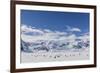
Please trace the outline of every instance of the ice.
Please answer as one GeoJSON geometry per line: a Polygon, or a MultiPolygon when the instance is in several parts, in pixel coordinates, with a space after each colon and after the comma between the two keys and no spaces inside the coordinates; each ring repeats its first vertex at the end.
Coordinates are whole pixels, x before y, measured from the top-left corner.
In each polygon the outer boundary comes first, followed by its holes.
{"type": "Polygon", "coordinates": [[[21,43],[22,44],[21,47],[22,51],[26,52],[30,52],[28,51],[32,52],[36,52],[43,51],[50,52],[63,51],[76,51],[74,50],[79,51],[90,49],[89,48],[89,41],[82,42],[84,41],[80,40],[75,41],[75,43],[71,42],[66,40],[67,41],[63,40],[58,41],[52,40],[39,40],[31,42],[26,42],[22,40],[21,43]]]}

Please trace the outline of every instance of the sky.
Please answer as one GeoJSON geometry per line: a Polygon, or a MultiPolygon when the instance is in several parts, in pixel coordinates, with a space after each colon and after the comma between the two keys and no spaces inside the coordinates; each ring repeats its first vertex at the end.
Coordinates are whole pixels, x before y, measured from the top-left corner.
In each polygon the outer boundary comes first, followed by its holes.
{"type": "MultiPolygon", "coordinates": [[[[45,42],[44,45],[49,46],[50,46],[50,41],[53,45],[54,44],[53,42],[59,43],[59,45],[67,42],[70,43],[67,46],[67,48],[73,48],[73,46],[78,45],[78,44],[80,41],[84,43],[88,43],[90,41],[89,30],[89,14],[87,13],[83,13],[67,12],[63,12],[47,11],[43,11],[27,10],[21,10],[21,40],[23,40],[25,42],[36,43],[45,42]]],[[[83,46],[82,49],[85,47],[81,44],[83,46]]]]}
{"type": "Polygon", "coordinates": [[[73,12],[63,12],[49,11],[45,11],[29,10],[21,10],[21,26],[26,25],[26,26],[38,29],[46,29],[52,31],[68,32],[70,31],[71,32],[77,35],[78,35],[89,32],[89,13],[85,13],[73,12]]]}

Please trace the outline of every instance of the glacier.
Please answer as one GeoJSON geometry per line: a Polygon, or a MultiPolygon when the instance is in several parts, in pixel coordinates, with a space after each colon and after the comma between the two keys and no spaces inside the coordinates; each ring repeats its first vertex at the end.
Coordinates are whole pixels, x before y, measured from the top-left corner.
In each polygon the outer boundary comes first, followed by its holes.
{"type": "Polygon", "coordinates": [[[53,31],[45,29],[42,29],[32,28],[24,26],[25,27],[21,28],[21,51],[28,52],[28,53],[33,52],[56,52],[71,51],[78,51],[89,50],[90,44],[90,42],[89,33],[88,33],[78,36],[74,33],[57,31],[53,31]]]}
{"type": "Polygon", "coordinates": [[[75,39],[75,42],[71,42],[66,40],[39,40],[31,42],[26,42],[23,40],[21,40],[21,50],[25,52],[39,52],[41,51],[44,52],[42,51],[47,52],[53,52],[66,51],[77,51],[88,50],[90,45],[89,44],[89,40],[85,41],[82,41],[82,39],[75,39]]]}

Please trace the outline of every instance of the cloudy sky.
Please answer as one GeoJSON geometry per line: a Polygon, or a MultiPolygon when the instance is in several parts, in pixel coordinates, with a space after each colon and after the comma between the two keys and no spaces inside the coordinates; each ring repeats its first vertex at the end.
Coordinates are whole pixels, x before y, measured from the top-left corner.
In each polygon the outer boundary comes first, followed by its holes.
{"type": "MultiPolygon", "coordinates": [[[[42,37],[43,35],[43,38],[52,38],[56,39],[54,38],[59,38],[59,36],[61,37],[62,35],[62,38],[59,39],[62,39],[63,38],[64,40],[65,36],[66,36],[74,38],[77,36],[85,35],[89,33],[89,13],[84,13],[68,12],[62,12],[48,11],[44,11],[28,10],[21,10],[21,31],[24,32],[25,35],[38,35],[42,37]],[[71,36],[68,36],[69,35],[71,36]]],[[[38,36],[34,37],[35,38],[39,39],[41,37],[36,37],[38,36]]]]}

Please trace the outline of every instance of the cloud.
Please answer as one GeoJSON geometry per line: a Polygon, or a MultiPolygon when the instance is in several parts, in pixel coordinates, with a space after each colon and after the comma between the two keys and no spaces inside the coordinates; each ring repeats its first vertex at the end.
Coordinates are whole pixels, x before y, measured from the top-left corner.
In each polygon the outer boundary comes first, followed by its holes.
{"type": "Polygon", "coordinates": [[[75,37],[75,35],[71,35],[67,36],[68,35],[64,36],[66,35],[60,36],[58,34],[50,33],[44,33],[46,34],[35,36],[31,35],[21,34],[22,39],[25,41],[29,42],[33,42],[39,40],[46,40],[51,41],[49,40],[61,41],[59,40],[65,41],[74,42],[75,40],[76,35],[75,37]]]}
{"type": "Polygon", "coordinates": [[[43,31],[47,33],[52,33],[52,31],[48,29],[44,29],[43,31]]]}
{"type": "Polygon", "coordinates": [[[42,34],[45,33],[39,29],[37,29],[34,27],[23,25],[21,27],[21,32],[24,33],[29,33],[29,32],[42,34]]]}
{"type": "Polygon", "coordinates": [[[55,31],[54,31],[47,29],[38,29],[38,28],[25,25],[23,25],[21,26],[21,30],[22,34],[21,32],[22,39],[26,40],[27,41],[41,40],[64,40],[65,37],[66,39],[67,32],[55,31]],[[28,33],[33,33],[33,35],[31,34],[25,34],[28,33]],[[38,33],[38,34],[37,35],[37,33],[38,33]]]}
{"type": "Polygon", "coordinates": [[[67,27],[67,31],[76,32],[81,32],[81,29],[75,27],[65,26],[67,27]]]}
{"type": "Polygon", "coordinates": [[[22,30],[21,36],[22,40],[26,41],[27,42],[34,42],[38,40],[48,40],[48,41],[52,40],[59,41],[63,41],[70,42],[72,44],[78,43],[76,41],[76,39],[80,39],[85,41],[89,40],[89,33],[88,32],[83,34],[83,35],[78,36],[73,33],[69,34],[68,33],[70,32],[77,31],[79,32],[80,30],[77,28],[73,28],[68,26],[68,28],[69,32],[56,31],[53,31],[49,29],[37,29],[39,28],[29,26],[29,27],[25,25],[22,25],[21,28],[21,32],[22,30]],[[31,33],[29,32],[34,33],[38,33],[38,35],[36,34],[32,35],[28,34],[25,33],[31,33]]]}
{"type": "Polygon", "coordinates": [[[67,32],[65,32],[55,31],[56,34],[61,35],[67,35],[67,32]]]}
{"type": "Polygon", "coordinates": [[[69,31],[71,31],[74,32],[72,31],[80,32],[82,31],[78,28],[73,28],[69,31]]]}

